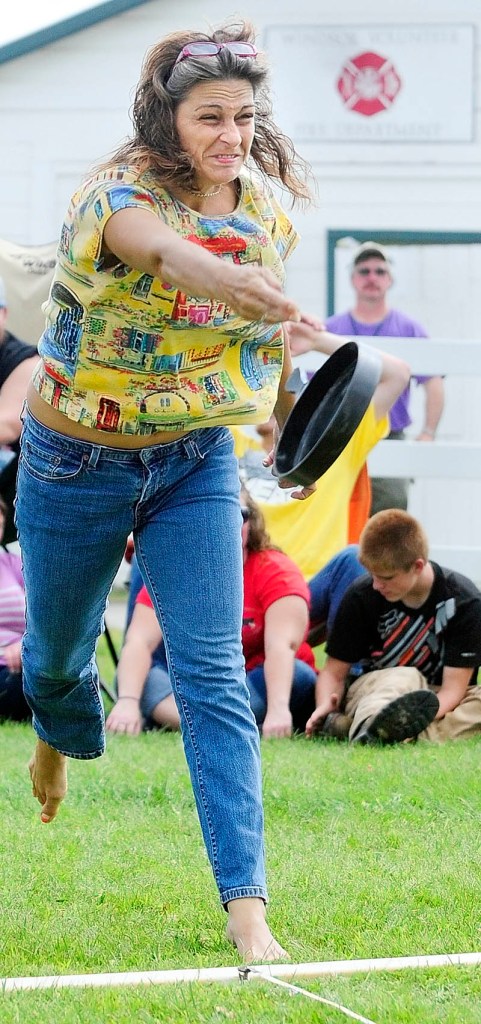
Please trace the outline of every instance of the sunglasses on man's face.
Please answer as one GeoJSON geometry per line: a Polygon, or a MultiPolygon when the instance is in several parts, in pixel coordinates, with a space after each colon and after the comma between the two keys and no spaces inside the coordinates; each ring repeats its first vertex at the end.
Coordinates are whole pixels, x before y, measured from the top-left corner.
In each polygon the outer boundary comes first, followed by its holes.
{"type": "Polygon", "coordinates": [[[356,272],[359,276],[366,277],[372,274],[381,277],[388,275],[389,271],[385,268],[381,267],[372,268],[364,267],[356,268],[356,272]]]}
{"type": "Polygon", "coordinates": [[[218,43],[207,41],[194,41],[185,45],[180,52],[173,66],[173,69],[182,61],[190,57],[205,57],[216,56],[222,49],[226,49],[236,56],[242,58],[255,58],[258,52],[254,45],[248,42],[236,41],[218,43]]]}

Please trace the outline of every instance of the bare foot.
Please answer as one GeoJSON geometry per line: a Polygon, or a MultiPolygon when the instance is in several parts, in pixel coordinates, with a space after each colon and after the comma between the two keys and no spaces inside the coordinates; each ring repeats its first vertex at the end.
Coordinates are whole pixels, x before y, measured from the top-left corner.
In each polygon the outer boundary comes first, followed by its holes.
{"type": "Polygon", "coordinates": [[[265,905],[263,900],[259,898],[244,898],[231,901],[227,904],[229,919],[226,929],[227,938],[234,944],[246,964],[256,961],[263,963],[275,961],[287,956],[286,952],[274,938],[267,924],[265,917],[265,905]]]}
{"type": "Polygon", "coordinates": [[[42,822],[48,823],[54,819],[57,814],[60,804],[67,792],[67,774],[66,757],[48,745],[39,738],[28,766],[32,782],[32,792],[42,806],[41,817],[42,822]]]}

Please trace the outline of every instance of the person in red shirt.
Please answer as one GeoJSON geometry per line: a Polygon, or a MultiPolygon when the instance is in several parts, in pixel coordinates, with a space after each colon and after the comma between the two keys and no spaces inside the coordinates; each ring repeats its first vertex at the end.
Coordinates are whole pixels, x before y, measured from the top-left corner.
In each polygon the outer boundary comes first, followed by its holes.
{"type": "MultiPolygon", "coordinates": [[[[302,731],[314,709],[317,674],[313,652],[306,640],[309,624],[309,589],[299,569],[292,560],[272,544],[266,531],[262,512],[246,491],[241,494],[242,538],[244,565],[244,600],[242,637],[251,707],[264,738],[289,736],[295,731],[302,731]]],[[[171,687],[161,628],[157,620],[147,589],[144,585],[138,593],[117,669],[118,700],[107,719],[106,727],[110,731],[137,735],[145,721],[175,729],[179,727],[179,718],[171,687]]]]}
{"type": "Polygon", "coordinates": [[[244,603],[242,637],[251,707],[264,737],[283,737],[302,729],[309,716],[309,708],[312,704],[317,676],[313,651],[306,640],[309,624],[309,589],[297,565],[286,555],[272,544],[266,530],[262,512],[247,492],[243,492],[241,500],[244,520],[242,530],[244,561],[244,603]]]}

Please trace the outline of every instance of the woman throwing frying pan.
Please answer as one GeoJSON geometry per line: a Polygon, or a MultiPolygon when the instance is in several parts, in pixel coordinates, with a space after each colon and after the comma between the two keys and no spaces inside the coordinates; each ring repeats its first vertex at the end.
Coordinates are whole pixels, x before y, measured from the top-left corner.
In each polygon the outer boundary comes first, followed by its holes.
{"type": "Polygon", "coordinates": [[[283,322],[300,318],[295,304],[283,295],[284,263],[297,241],[297,233],[271,191],[270,178],[296,199],[307,199],[306,168],[270,119],[266,57],[257,50],[251,26],[243,24],[207,34],[186,30],[166,37],[147,53],[133,107],[133,136],[83,182],[72,198],[61,233],[56,270],[46,312],[46,328],[39,345],[41,362],[29,389],[17,490],[17,518],[27,594],[27,626],[23,651],[25,689],[38,739],[30,770],[43,821],[52,821],[67,790],[66,758],[93,759],[104,751],[104,720],[95,665],[95,648],[108,595],[130,534],[161,626],[202,833],[222,903],[228,914],[228,935],[247,960],[279,958],[284,952],[265,921],[266,890],[258,730],[249,703],[241,645],[242,561],[238,472],[229,424],[265,422],[273,410],[281,428],[294,398],[283,389],[290,365],[283,338],[283,322]]]}

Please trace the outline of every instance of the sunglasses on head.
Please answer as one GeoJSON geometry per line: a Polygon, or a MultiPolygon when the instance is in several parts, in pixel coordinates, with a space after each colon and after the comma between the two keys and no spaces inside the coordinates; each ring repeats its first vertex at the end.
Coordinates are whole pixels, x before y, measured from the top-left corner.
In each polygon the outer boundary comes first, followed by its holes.
{"type": "Polygon", "coordinates": [[[252,513],[250,508],[246,506],[241,506],[241,514],[243,522],[244,522],[248,521],[251,517],[252,513]]]}
{"type": "Polygon", "coordinates": [[[255,58],[258,52],[254,45],[248,42],[236,41],[218,43],[199,40],[186,44],[181,50],[173,66],[174,69],[179,63],[188,58],[195,57],[205,57],[216,56],[222,49],[226,49],[236,56],[242,58],[255,58]]]}
{"type": "Polygon", "coordinates": [[[356,273],[364,277],[373,274],[380,277],[385,276],[389,273],[388,269],[382,267],[370,268],[364,267],[356,268],[356,273]]]}

